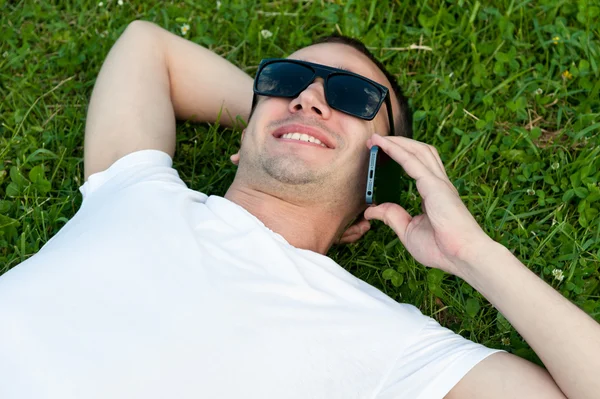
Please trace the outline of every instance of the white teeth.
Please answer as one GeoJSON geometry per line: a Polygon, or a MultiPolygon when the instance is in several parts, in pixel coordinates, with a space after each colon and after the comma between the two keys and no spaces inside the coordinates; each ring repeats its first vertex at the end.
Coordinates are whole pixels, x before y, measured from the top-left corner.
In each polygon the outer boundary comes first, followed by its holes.
{"type": "Polygon", "coordinates": [[[325,148],[327,148],[320,140],[306,134],[296,132],[294,133],[287,133],[281,136],[281,138],[288,139],[293,139],[307,142],[311,142],[320,145],[325,148]]]}

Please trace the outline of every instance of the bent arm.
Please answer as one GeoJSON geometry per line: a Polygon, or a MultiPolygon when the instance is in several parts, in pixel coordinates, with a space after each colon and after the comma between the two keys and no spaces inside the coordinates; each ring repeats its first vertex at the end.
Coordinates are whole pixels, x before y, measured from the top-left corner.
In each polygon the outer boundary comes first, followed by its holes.
{"type": "MultiPolygon", "coordinates": [[[[597,374],[600,369],[600,325],[523,265],[510,251],[500,244],[493,242],[485,250],[479,250],[474,258],[466,262],[463,278],[489,300],[510,322],[529,344],[543,362],[555,383],[569,399],[590,399],[598,397],[600,390],[600,379],[597,374]]],[[[492,355],[487,365],[483,362],[475,367],[455,388],[448,397],[476,397],[465,394],[467,389],[483,388],[486,381],[493,385],[486,385],[486,389],[501,386],[517,396],[526,392],[536,392],[531,387],[541,384],[556,396],[543,395],[540,391],[537,395],[528,397],[560,397],[559,391],[553,392],[551,385],[543,381],[548,379],[531,365],[506,357],[502,360],[496,355],[492,355]],[[521,371],[528,378],[504,379],[507,373],[491,373],[490,370],[507,370],[509,366],[521,371]],[[505,380],[493,383],[494,375],[505,380]]],[[[490,396],[490,398],[512,397],[511,396],[490,396]]]]}
{"type": "Polygon", "coordinates": [[[96,81],[90,102],[86,123],[84,156],[85,160],[85,180],[93,173],[101,171],[126,154],[143,149],[157,149],[166,152],[173,158],[175,150],[175,119],[188,119],[200,122],[215,122],[221,112],[220,123],[232,127],[237,114],[246,119],[249,114],[252,96],[252,78],[226,60],[207,49],[175,35],[149,22],[135,21],[130,24],[109,52],[96,81]]]}

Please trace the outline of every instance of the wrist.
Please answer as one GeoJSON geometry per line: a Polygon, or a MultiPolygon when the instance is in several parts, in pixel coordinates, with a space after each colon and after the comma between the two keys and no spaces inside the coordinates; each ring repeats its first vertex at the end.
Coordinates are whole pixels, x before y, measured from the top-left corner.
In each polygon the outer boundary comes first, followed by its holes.
{"type": "Polygon", "coordinates": [[[511,254],[509,250],[501,244],[486,236],[484,239],[470,246],[469,250],[462,254],[459,268],[462,272],[460,277],[472,285],[476,281],[483,275],[489,274],[489,270],[485,270],[498,262],[498,260],[511,254]]]}

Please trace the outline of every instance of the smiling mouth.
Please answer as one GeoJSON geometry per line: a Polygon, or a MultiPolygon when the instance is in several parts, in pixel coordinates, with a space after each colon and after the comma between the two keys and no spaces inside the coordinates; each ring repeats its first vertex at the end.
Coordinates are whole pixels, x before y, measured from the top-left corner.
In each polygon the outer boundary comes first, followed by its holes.
{"type": "Polygon", "coordinates": [[[290,132],[283,135],[278,138],[280,139],[284,139],[298,141],[307,143],[311,143],[322,147],[325,148],[329,148],[318,139],[310,135],[303,133],[294,132],[290,132]]]}

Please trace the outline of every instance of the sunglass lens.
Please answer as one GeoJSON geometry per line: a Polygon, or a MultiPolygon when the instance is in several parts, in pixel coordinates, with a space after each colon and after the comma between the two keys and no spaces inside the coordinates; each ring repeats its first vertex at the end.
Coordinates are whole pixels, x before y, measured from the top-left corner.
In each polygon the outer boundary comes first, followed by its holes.
{"type": "Polygon", "coordinates": [[[266,95],[289,97],[298,95],[312,80],[315,72],[310,68],[306,66],[290,62],[275,62],[267,65],[263,68],[257,77],[256,88],[261,94],[266,95]]]}
{"type": "Polygon", "coordinates": [[[381,101],[382,93],[378,88],[366,81],[352,76],[342,75],[333,75],[328,79],[327,95],[329,104],[333,107],[339,110],[364,119],[372,119],[376,114],[379,108],[381,101]]]}

